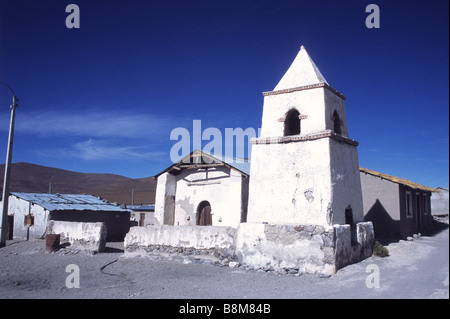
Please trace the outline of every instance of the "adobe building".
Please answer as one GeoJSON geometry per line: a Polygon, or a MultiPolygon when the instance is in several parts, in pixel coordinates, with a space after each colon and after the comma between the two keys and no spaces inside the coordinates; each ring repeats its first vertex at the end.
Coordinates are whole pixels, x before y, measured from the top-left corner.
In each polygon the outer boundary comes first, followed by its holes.
{"type": "Polygon", "coordinates": [[[432,208],[432,200],[438,194],[436,189],[387,174],[364,168],[360,168],[361,180],[363,197],[365,220],[373,223],[375,234],[378,239],[393,240],[405,239],[409,236],[420,233],[423,234],[431,231],[433,227],[432,208]]]}
{"type": "Polygon", "coordinates": [[[92,195],[70,194],[20,193],[22,192],[12,192],[9,197],[8,213],[9,233],[9,239],[16,238],[33,239],[44,238],[47,232],[47,227],[50,221],[58,221],[88,223],[96,223],[101,222],[106,225],[106,241],[122,241],[129,230],[130,222],[130,211],[108,203],[92,195]]]}

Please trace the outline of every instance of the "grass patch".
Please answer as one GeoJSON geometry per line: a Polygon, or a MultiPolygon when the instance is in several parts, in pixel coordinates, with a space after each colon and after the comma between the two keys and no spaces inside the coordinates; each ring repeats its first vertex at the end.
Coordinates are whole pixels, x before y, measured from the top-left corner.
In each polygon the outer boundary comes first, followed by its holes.
{"type": "Polygon", "coordinates": [[[389,252],[387,248],[383,246],[380,242],[376,241],[375,242],[373,249],[373,254],[380,257],[385,257],[389,256],[389,252]]]}

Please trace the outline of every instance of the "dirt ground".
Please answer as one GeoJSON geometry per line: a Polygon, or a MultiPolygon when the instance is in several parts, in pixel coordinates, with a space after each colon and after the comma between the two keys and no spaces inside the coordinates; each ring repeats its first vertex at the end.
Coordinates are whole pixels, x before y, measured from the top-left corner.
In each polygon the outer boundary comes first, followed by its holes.
{"type": "Polygon", "coordinates": [[[279,299],[386,298],[406,299],[413,298],[449,298],[449,231],[447,226],[432,236],[425,236],[409,241],[394,242],[386,246],[390,253],[390,257],[382,258],[373,256],[357,264],[347,266],[329,278],[316,275],[281,274],[271,271],[259,271],[247,270],[242,267],[215,265],[206,258],[202,259],[177,255],[157,255],[147,256],[136,254],[128,255],[123,253],[123,243],[108,243],[106,252],[94,255],[75,250],[63,249],[53,253],[46,253],[44,240],[27,241],[23,240],[8,241],[6,247],[0,249],[0,299],[18,298],[69,299],[114,299],[143,298],[182,299],[279,299]]]}

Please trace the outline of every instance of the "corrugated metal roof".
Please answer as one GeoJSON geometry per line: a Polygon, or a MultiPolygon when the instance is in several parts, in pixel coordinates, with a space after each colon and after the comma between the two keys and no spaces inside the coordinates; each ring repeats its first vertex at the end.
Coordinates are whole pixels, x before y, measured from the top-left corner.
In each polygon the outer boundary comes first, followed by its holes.
{"type": "Polygon", "coordinates": [[[415,189],[432,192],[436,192],[436,189],[410,181],[410,180],[400,178],[390,175],[382,173],[372,170],[360,167],[360,171],[364,173],[383,178],[392,182],[393,182],[407,186],[413,189],[415,189]]]}
{"type": "Polygon", "coordinates": [[[77,194],[56,194],[34,193],[27,193],[13,192],[10,194],[40,206],[50,211],[72,210],[79,211],[86,211],[84,210],[97,211],[126,212],[127,210],[103,201],[103,200],[91,195],[77,194]]]}
{"type": "Polygon", "coordinates": [[[126,205],[127,209],[134,211],[154,211],[155,209],[155,205],[126,205]]]}

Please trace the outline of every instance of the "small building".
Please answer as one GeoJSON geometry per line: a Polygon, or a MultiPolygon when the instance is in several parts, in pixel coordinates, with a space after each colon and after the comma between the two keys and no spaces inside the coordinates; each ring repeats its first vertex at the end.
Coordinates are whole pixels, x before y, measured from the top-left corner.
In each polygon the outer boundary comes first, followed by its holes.
{"type": "Polygon", "coordinates": [[[362,189],[365,220],[373,223],[376,238],[403,239],[418,233],[424,233],[431,230],[432,226],[432,219],[430,198],[432,194],[436,189],[407,180],[386,174],[364,168],[360,168],[361,183],[362,189]]]}
{"type": "Polygon", "coordinates": [[[244,160],[240,162],[226,156],[216,156],[203,151],[196,150],[157,175],[157,186],[155,202],[155,225],[193,226],[197,225],[202,226],[212,225],[217,226],[228,226],[237,228],[241,222],[245,222],[247,217],[248,190],[250,163],[244,160]]]}
{"type": "Polygon", "coordinates": [[[449,214],[449,190],[445,188],[441,187],[437,187],[431,199],[431,205],[432,215],[435,216],[448,216],[449,214]]]}
{"type": "Polygon", "coordinates": [[[126,205],[126,208],[130,210],[130,216],[131,226],[143,226],[154,225],[154,216],[155,206],[154,204],[152,205],[126,205]]]}
{"type": "Polygon", "coordinates": [[[32,239],[43,238],[46,234],[48,222],[52,220],[59,221],[86,222],[101,222],[105,223],[107,230],[106,241],[122,241],[129,229],[130,225],[130,214],[129,210],[107,203],[93,195],[64,194],[24,193],[14,192],[9,195],[8,213],[9,217],[10,229],[13,233],[8,235],[11,238],[19,238],[32,239]]]}

